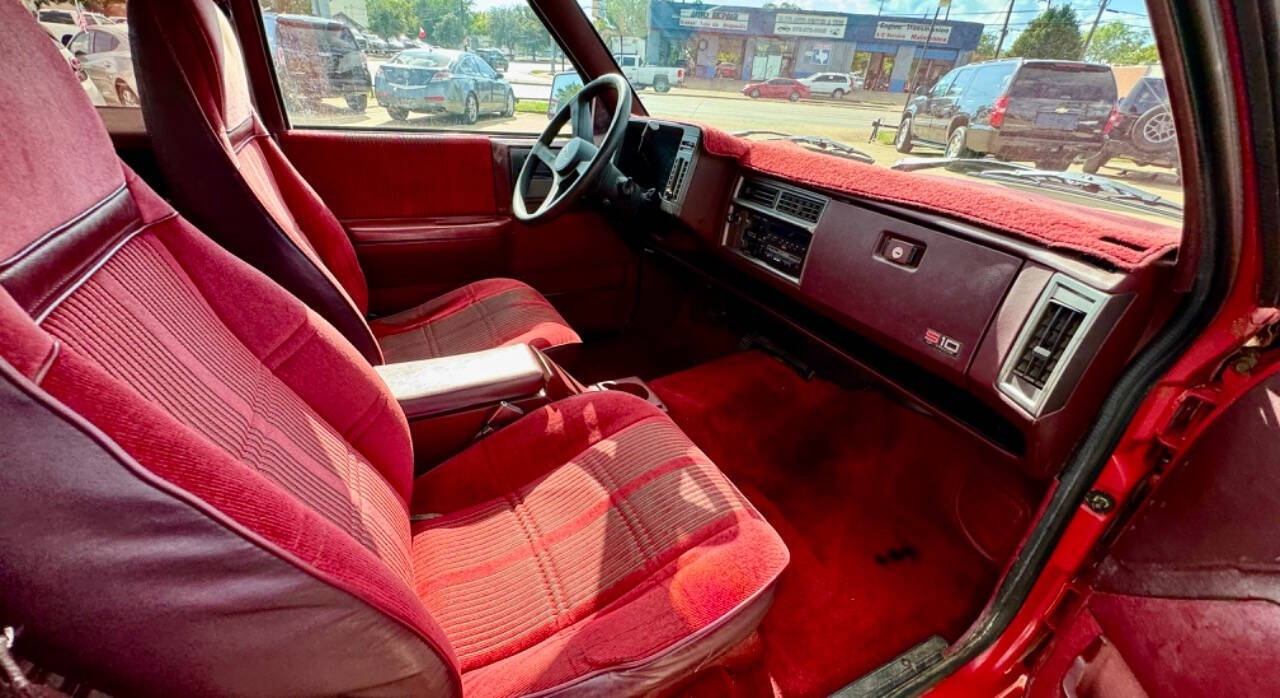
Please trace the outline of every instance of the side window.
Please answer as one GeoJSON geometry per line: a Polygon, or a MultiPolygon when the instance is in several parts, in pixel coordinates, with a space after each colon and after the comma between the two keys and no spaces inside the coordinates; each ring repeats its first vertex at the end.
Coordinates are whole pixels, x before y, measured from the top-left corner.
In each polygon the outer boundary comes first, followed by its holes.
{"type": "Polygon", "coordinates": [[[955,78],[955,73],[950,73],[945,75],[937,82],[929,93],[931,97],[938,98],[943,96],[955,78]]]}
{"type": "Polygon", "coordinates": [[[968,88],[972,83],[975,72],[974,70],[961,70],[956,76],[956,78],[946,92],[946,96],[953,98],[961,96],[968,88]]]}
{"type": "Polygon", "coordinates": [[[290,125],[296,128],[471,130],[514,133],[539,133],[546,125],[554,76],[574,69],[525,0],[378,2],[290,2],[259,0],[274,69],[290,125]],[[478,94],[468,77],[484,77],[514,94],[514,101],[493,99],[487,94],[478,94]],[[473,53],[489,55],[488,51],[510,57],[501,75],[473,53]]]}
{"type": "Polygon", "coordinates": [[[90,32],[84,32],[77,35],[70,43],[68,48],[74,56],[81,56],[86,55],[92,52],[92,36],[90,32]]]}

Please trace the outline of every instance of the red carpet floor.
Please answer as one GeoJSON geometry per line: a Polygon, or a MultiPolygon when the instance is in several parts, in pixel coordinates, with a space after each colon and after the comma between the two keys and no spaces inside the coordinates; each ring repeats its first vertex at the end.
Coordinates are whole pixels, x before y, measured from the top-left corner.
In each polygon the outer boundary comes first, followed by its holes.
{"type": "Polygon", "coordinates": [[[908,409],[875,390],[845,390],[821,379],[806,382],[784,365],[765,355],[748,351],[658,379],[650,386],[666,401],[675,420],[737,484],[782,535],[793,558],[780,583],[773,608],[760,628],[764,659],[750,669],[717,673],[711,693],[798,696],[826,695],[935,633],[953,641],[977,615],[993,588],[1000,563],[1017,540],[1006,531],[1031,508],[1032,487],[1005,466],[992,466],[995,456],[976,440],[937,420],[908,409]],[[995,530],[977,532],[978,540],[999,541],[995,562],[973,548],[957,523],[960,493],[986,488],[994,479],[1017,500],[1002,521],[987,515],[984,525],[995,530]]]}

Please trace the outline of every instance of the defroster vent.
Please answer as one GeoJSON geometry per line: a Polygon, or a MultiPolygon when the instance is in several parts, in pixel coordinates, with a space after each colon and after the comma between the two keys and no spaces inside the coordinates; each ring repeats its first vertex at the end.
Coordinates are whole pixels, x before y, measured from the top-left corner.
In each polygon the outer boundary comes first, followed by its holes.
{"type": "Polygon", "coordinates": [[[1086,314],[1051,299],[1046,305],[1012,371],[1014,375],[1039,389],[1044,388],[1054,369],[1060,362],[1067,347],[1082,323],[1086,314]]]}

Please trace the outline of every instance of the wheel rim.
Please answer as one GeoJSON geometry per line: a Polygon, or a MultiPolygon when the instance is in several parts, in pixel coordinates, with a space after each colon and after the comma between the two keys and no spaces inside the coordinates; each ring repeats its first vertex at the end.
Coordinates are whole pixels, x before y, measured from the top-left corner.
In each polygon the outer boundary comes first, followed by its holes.
{"type": "Polygon", "coordinates": [[[1148,142],[1155,143],[1165,143],[1171,140],[1175,137],[1174,123],[1170,111],[1165,111],[1156,115],[1145,124],[1143,128],[1143,136],[1148,142]]]}
{"type": "Polygon", "coordinates": [[[474,97],[468,97],[466,107],[466,117],[469,122],[473,122],[476,121],[478,114],[478,106],[474,97]]]}
{"type": "Polygon", "coordinates": [[[507,101],[506,111],[508,115],[514,113],[515,106],[513,93],[509,92],[508,94],[507,101]]]}
{"type": "Polygon", "coordinates": [[[133,107],[138,105],[138,100],[135,94],[128,87],[124,87],[119,90],[118,96],[121,103],[126,106],[133,107]]]}
{"type": "Polygon", "coordinates": [[[905,144],[910,123],[910,119],[905,120],[899,125],[898,132],[895,139],[895,144],[901,146],[905,144]]]}
{"type": "Polygon", "coordinates": [[[958,157],[962,148],[961,144],[963,139],[962,133],[957,131],[949,140],[945,153],[944,153],[946,157],[953,158],[958,157]]]}

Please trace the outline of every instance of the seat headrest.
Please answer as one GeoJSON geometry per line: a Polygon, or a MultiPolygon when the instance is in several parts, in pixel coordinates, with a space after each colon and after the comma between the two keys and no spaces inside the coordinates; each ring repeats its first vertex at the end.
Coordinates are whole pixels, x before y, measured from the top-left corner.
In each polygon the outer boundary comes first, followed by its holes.
{"type": "MultiPolygon", "coordinates": [[[[129,3],[129,15],[134,41],[155,42],[136,51],[141,55],[163,56],[180,66],[183,80],[194,94],[209,125],[219,132],[229,132],[243,126],[253,113],[253,105],[244,58],[235,32],[226,15],[213,0],[138,0],[129,3]]],[[[142,66],[143,78],[149,72],[142,66]]],[[[144,102],[147,85],[143,84],[144,102]]]]}
{"type": "Polygon", "coordinates": [[[124,185],[124,173],[108,135],[92,103],[52,37],[42,30],[27,10],[18,2],[0,2],[0,26],[5,27],[5,69],[0,72],[0,135],[5,159],[0,171],[0,227],[0,267],[40,236],[73,220],[124,185]]]}

